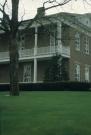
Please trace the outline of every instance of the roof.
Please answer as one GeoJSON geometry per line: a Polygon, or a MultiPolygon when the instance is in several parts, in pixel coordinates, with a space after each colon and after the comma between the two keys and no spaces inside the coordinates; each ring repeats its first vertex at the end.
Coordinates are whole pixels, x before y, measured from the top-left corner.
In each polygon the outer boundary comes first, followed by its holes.
{"type": "MultiPolygon", "coordinates": [[[[86,18],[89,19],[89,23],[91,23],[91,15],[90,13],[82,14],[71,13],[63,12],[59,12],[61,13],[51,14],[53,15],[38,16],[38,13],[34,19],[31,19],[22,21],[21,25],[19,27],[20,30],[25,29],[28,25],[29,24],[30,24],[29,28],[32,27],[36,26],[34,25],[39,25],[43,24],[43,25],[47,23],[50,23],[59,21],[71,26],[75,25],[74,26],[79,28],[77,29],[81,29],[90,33],[91,35],[91,28],[89,24],[89,26],[83,23],[85,22],[82,20],[86,18]]],[[[1,30],[0,32],[1,34],[1,30]]]]}

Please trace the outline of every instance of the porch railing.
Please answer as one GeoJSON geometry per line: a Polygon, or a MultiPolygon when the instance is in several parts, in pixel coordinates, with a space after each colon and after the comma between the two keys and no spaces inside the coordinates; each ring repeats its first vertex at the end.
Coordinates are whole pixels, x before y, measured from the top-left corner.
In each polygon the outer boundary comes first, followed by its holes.
{"type": "MultiPolygon", "coordinates": [[[[50,55],[58,53],[59,54],[65,57],[70,57],[70,48],[68,47],[63,46],[60,48],[57,46],[49,46],[45,47],[40,47],[36,49],[36,50],[35,52],[33,47],[32,49],[27,49],[19,50],[19,57],[20,59],[23,58],[21,59],[25,58],[29,58],[27,57],[32,58],[35,56],[38,57],[36,56],[41,56],[46,57],[44,56],[49,55],[50,57],[50,55]],[[35,53],[36,51],[36,55],[35,53]]],[[[0,61],[6,61],[4,60],[9,61],[9,52],[0,52],[0,61]]]]}

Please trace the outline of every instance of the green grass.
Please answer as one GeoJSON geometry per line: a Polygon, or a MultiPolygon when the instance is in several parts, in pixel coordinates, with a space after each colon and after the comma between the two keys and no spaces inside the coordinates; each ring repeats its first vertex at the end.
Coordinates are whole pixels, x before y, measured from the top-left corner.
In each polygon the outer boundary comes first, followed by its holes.
{"type": "Polygon", "coordinates": [[[20,96],[18,97],[14,97],[6,96],[6,93],[0,93],[0,135],[91,135],[91,93],[89,92],[22,92],[20,96]]]}

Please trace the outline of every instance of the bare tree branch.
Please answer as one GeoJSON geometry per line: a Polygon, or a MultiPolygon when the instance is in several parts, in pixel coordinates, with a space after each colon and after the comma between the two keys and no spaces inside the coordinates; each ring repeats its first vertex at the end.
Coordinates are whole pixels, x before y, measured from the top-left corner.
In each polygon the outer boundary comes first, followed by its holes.
{"type": "Polygon", "coordinates": [[[84,2],[90,6],[91,6],[91,4],[91,0],[89,0],[90,1],[89,3],[88,1],[88,0],[84,0],[82,1],[84,2]]]}
{"type": "Polygon", "coordinates": [[[0,3],[1,8],[2,6],[3,11],[5,11],[5,7],[7,2],[7,0],[5,0],[4,4],[3,5],[0,3]]]}
{"type": "Polygon", "coordinates": [[[1,12],[3,16],[3,20],[1,17],[0,21],[1,19],[1,24],[3,29],[5,32],[9,31],[10,27],[9,28],[10,22],[9,15],[5,12],[5,8],[7,1],[8,0],[5,0],[4,4],[2,5],[0,2],[1,9],[0,7],[0,12],[1,12]]]}
{"type": "Polygon", "coordinates": [[[22,16],[21,17],[21,21],[23,21],[23,17],[25,16],[25,10],[24,8],[24,12],[22,16]]]}
{"type": "Polygon", "coordinates": [[[43,6],[45,7],[45,4],[48,3],[54,3],[54,2],[58,4],[54,5],[53,5],[49,7],[45,8],[45,10],[50,10],[48,9],[54,8],[60,6],[62,6],[70,2],[71,1],[73,0],[64,0],[64,1],[60,3],[55,0],[50,1],[52,0],[50,0],[45,2],[44,2],[43,6]]]}
{"type": "MultiPolygon", "coordinates": [[[[43,3],[43,8],[44,6],[45,11],[58,6],[62,6],[70,2],[72,0],[64,0],[64,1],[60,3],[55,0],[49,0],[43,3]],[[54,5],[50,7],[46,8],[45,9],[45,4],[48,3],[54,3],[54,2],[58,4],[56,5],[54,5]]],[[[30,21],[26,27],[25,27],[24,31],[28,30],[31,25],[35,22],[44,17],[42,16],[41,16],[38,14],[36,14],[34,18],[35,19],[30,20],[30,21]]],[[[21,21],[19,24],[19,27],[22,23],[21,21]]]]}
{"type": "Polygon", "coordinates": [[[7,0],[5,0],[3,7],[3,11],[5,11],[5,7],[7,2],[7,0]]]}

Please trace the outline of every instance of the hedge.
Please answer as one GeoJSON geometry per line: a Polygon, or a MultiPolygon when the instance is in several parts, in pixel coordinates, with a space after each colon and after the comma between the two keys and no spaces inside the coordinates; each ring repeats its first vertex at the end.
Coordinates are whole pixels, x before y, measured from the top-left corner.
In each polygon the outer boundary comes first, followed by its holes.
{"type": "MultiPolygon", "coordinates": [[[[50,83],[21,83],[19,84],[21,92],[22,91],[90,91],[91,85],[90,83],[84,82],[52,82],[50,83]]],[[[0,84],[0,91],[9,91],[9,84],[0,84]]]]}

